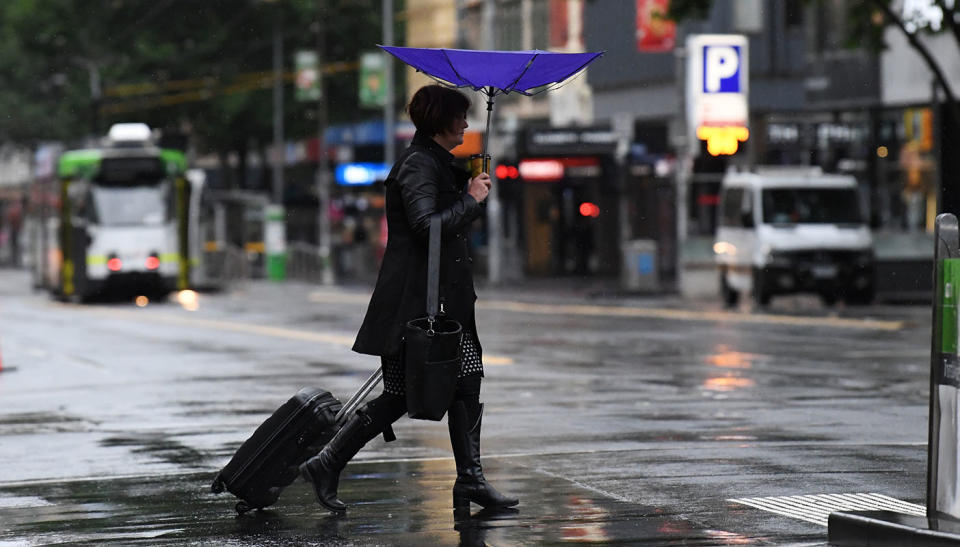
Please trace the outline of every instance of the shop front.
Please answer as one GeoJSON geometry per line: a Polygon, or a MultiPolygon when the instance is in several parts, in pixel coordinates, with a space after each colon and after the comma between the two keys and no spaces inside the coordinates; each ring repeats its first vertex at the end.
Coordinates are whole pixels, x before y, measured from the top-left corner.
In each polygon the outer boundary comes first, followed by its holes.
{"type": "Polygon", "coordinates": [[[520,246],[524,272],[530,276],[599,276],[617,275],[619,268],[618,205],[620,197],[617,168],[613,157],[617,136],[605,127],[584,128],[530,128],[524,131],[520,140],[517,167],[518,177],[510,194],[514,202],[505,205],[516,209],[520,234],[520,246]]]}

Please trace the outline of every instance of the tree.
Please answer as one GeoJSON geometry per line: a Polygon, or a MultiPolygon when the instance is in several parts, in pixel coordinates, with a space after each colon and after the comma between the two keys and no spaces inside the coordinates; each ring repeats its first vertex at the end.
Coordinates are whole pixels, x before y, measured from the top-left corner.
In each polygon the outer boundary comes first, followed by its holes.
{"type": "MultiPolygon", "coordinates": [[[[5,0],[0,3],[0,141],[30,146],[49,139],[76,143],[86,136],[99,136],[110,122],[141,121],[176,132],[187,128],[201,152],[238,152],[244,157],[249,147],[264,148],[272,141],[272,53],[274,21],[279,18],[284,30],[284,63],[289,68],[294,50],[316,48],[317,0],[115,0],[91,3],[85,0],[5,0]]],[[[373,48],[380,37],[380,0],[325,0],[326,62],[354,67],[360,51],[373,48]]],[[[355,69],[329,74],[325,83],[332,123],[351,121],[362,115],[357,105],[357,75],[355,69]]],[[[315,104],[294,102],[291,85],[286,86],[285,130],[289,139],[316,135],[315,104]]]]}

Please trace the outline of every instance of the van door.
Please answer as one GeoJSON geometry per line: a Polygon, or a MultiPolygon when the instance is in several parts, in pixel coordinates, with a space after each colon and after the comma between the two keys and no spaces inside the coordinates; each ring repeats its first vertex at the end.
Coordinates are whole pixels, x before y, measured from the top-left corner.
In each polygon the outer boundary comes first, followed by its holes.
{"type": "Polygon", "coordinates": [[[756,243],[754,193],[750,187],[728,187],[723,190],[721,200],[721,216],[715,248],[718,264],[725,273],[726,281],[732,289],[742,292],[751,290],[752,258],[756,243]]]}

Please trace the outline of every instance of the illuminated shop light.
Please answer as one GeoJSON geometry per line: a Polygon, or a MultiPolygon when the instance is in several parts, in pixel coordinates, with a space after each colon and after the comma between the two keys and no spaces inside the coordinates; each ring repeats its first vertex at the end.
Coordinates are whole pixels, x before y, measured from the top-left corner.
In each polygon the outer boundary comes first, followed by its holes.
{"type": "Polygon", "coordinates": [[[697,128],[697,137],[698,139],[707,141],[707,150],[712,156],[727,155],[731,155],[736,153],[739,146],[739,142],[745,142],[749,137],[749,131],[746,127],[738,126],[701,126],[697,128]]]}
{"type": "Polygon", "coordinates": [[[519,165],[519,173],[522,178],[529,181],[553,181],[562,179],[564,176],[564,165],[561,161],[554,159],[530,159],[526,160],[522,160],[519,165]]]}
{"type": "Polygon", "coordinates": [[[385,180],[389,174],[390,166],[384,163],[348,163],[337,166],[335,173],[335,177],[338,184],[350,186],[355,186],[370,185],[379,180],[385,180]]]}

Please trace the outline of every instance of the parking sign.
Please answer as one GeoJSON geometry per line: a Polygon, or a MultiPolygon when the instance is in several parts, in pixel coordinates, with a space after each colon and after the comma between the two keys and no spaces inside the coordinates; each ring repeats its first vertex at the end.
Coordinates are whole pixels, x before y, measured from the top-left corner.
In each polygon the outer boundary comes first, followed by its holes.
{"type": "Polygon", "coordinates": [[[740,46],[715,45],[708,45],[702,48],[703,62],[703,93],[739,93],[741,88],[740,83],[740,46]]]}
{"type": "Polygon", "coordinates": [[[720,127],[746,127],[748,123],[748,40],[742,35],[703,34],[688,36],[687,41],[687,118],[690,135],[695,135],[700,126],[720,127]]]}

